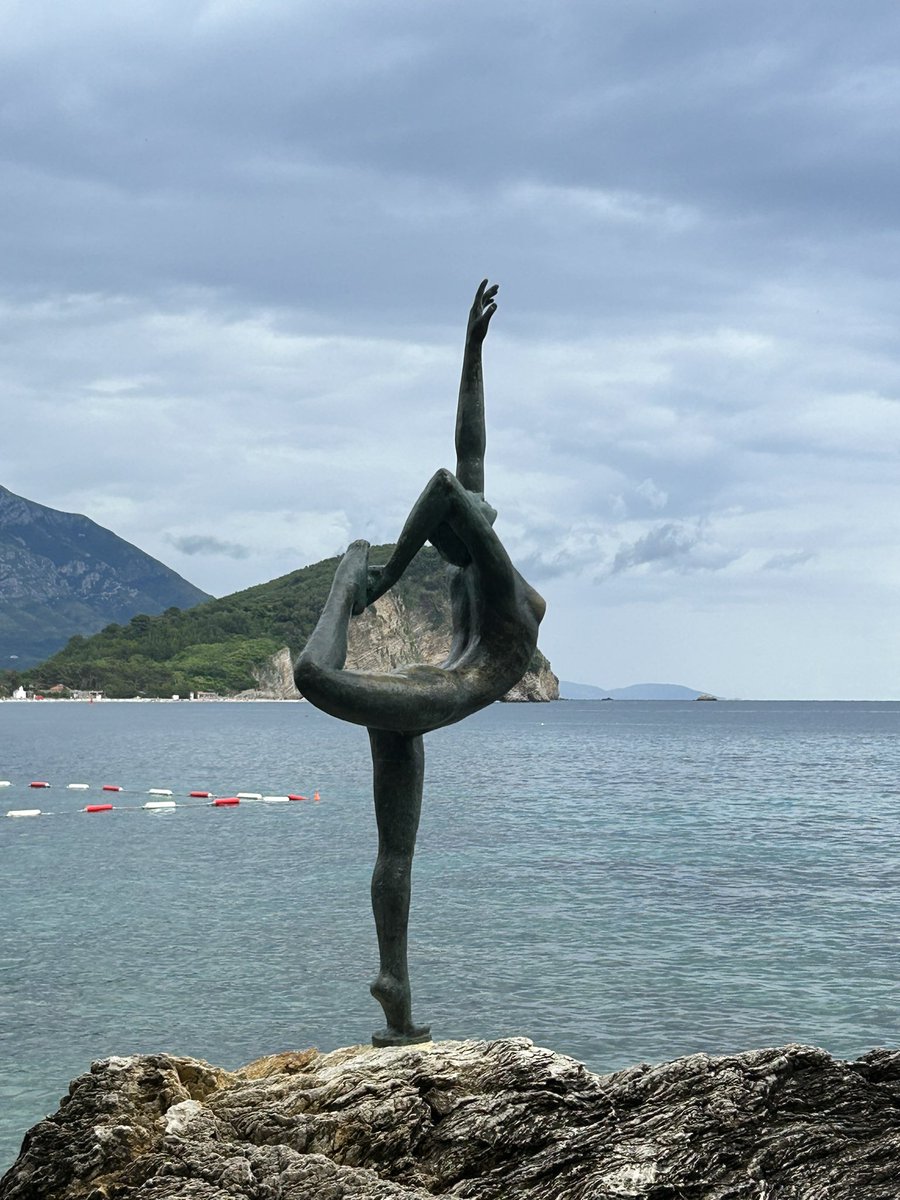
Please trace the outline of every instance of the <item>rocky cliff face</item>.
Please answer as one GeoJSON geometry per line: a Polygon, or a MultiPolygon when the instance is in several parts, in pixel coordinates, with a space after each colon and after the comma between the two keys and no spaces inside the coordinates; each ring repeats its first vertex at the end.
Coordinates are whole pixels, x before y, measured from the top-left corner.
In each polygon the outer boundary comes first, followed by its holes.
{"type": "Polygon", "coordinates": [[[294,682],[292,665],[293,657],[288,647],[283,647],[262,665],[252,668],[252,672],[256,686],[252,689],[239,693],[240,697],[246,699],[272,699],[283,700],[300,698],[294,682]]]}
{"type": "Polygon", "coordinates": [[[397,1200],[449,1195],[470,1200],[841,1200],[896,1200],[900,1175],[900,1051],[875,1050],[853,1063],[839,1062],[815,1047],[789,1046],[722,1057],[698,1055],[653,1067],[642,1065],[607,1076],[595,1075],[573,1059],[534,1047],[526,1038],[488,1042],[448,1042],[401,1048],[352,1047],[321,1056],[314,1050],[276,1055],[232,1073],[193,1059],[160,1055],[105,1059],[73,1083],[58,1112],[29,1131],[17,1161],[0,1183],[0,1200],[175,1200],[397,1200]]]}
{"type": "Polygon", "coordinates": [[[125,622],[138,613],[157,614],[170,607],[188,608],[210,598],[165,565],[85,517],[58,511],[19,497],[0,486],[0,666],[23,667],[42,660],[62,647],[73,634],[89,635],[112,622],[125,622]]]}
{"type": "MultiPolygon", "coordinates": [[[[450,622],[449,603],[445,603],[436,621],[433,596],[431,611],[426,612],[421,605],[411,605],[401,594],[392,591],[383,596],[363,614],[351,622],[346,666],[350,669],[373,672],[386,672],[407,663],[438,664],[446,658],[450,647],[450,622]]],[[[244,695],[284,699],[298,697],[293,681],[291,655],[288,648],[284,648],[262,667],[254,671],[258,687],[244,695]]],[[[533,667],[503,699],[509,701],[546,701],[559,699],[559,682],[543,655],[539,654],[533,667]]]]}
{"type": "MultiPolygon", "coordinates": [[[[432,613],[426,613],[421,607],[409,605],[401,595],[390,591],[351,624],[347,665],[353,669],[369,671],[388,671],[407,663],[439,664],[448,656],[451,641],[449,600],[445,600],[440,610],[440,621],[436,624],[432,613]]],[[[503,699],[507,701],[546,701],[559,699],[559,682],[543,654],[538,654],[532,667],[523,678],[503,699]]]]}

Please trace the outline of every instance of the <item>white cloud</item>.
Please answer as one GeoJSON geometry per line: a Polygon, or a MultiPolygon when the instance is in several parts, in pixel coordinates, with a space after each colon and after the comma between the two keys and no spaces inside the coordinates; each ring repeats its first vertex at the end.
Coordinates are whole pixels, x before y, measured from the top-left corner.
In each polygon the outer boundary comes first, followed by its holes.
{"type": "Polygon", "coordinates": [[[645,500],[651,509],[657,510],[665,508],[668,501],[668,494],[662,489],[658,487],[652,479],[648,477],[634,488],[634,492],[645,500]]]}

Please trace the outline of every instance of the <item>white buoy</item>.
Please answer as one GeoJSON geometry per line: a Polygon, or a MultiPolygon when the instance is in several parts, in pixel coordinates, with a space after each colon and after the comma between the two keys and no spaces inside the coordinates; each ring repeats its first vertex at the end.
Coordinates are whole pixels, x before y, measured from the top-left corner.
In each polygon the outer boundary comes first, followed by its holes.
{"type": "Polygon", "coordinates": [[[7,780],[0,780],[0,787],[7,787],[11,786],[11,781],[7,780]]]}
{"type": "Polygon", "coordinates": [[[41,815],[41,809],[22,809],[20,810],[8,810],[6,815],[9,817],[32,817],[41,815]]]}
{"type": "Polygon", "coordinates": [[[243,800],[254,800],[258,801],[263,799],[262,794],[258,793],[239,793],[236,794],[238,799],[243,800]]]}
{"type": "Polygon", "coordinates": [[[290,801],[289,796],[263,796],[262,799],[264,803],[289,803],[290,801]]]}
{"type": "Polygon", "coordinates": [[[70,783],[66,786],[70,790],[89,790],[89,785],[85,783],[70,783]]]}
{"type": "Polygon", "coordinates": [[[175,801],[148,801],[143,806],[144,809],[153,810],[168,810],[175,809],[177,806],[175,801]]]}
{"type": "Polygon", "coordinates": [[[152,788],[148,790],[148,795],[163,796],[172,796],[173,794],[172,789],[164,789],[152,788]]]}

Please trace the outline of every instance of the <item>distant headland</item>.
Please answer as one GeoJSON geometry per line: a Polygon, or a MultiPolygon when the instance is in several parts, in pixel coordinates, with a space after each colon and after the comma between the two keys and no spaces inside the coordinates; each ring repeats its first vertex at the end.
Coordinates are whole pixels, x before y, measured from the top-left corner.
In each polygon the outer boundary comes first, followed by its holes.
{"type": "Polygon", "coordinates": [[[654,683],[637,684],[622,688],[608,689],[593,685],[560,680],[559,685],[559,698],[563,700],[678,700],[682,701],[707,700],[718,700],[717,696],[707,691],[703,691],[676,684],[654,683]]]}

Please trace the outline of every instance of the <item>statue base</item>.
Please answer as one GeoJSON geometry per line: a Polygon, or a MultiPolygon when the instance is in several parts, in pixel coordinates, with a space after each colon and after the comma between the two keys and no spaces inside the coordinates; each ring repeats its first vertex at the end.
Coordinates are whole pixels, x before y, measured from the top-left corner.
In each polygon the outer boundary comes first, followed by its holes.
{"type": "Polygon", "coordinates": [[[422,1027],[406,1035],[385,1029],[372,1034],[372,1047],[379,1047],[400,1046],[423,1043],[432,1041],[430,1027],[422,1027]]]}

